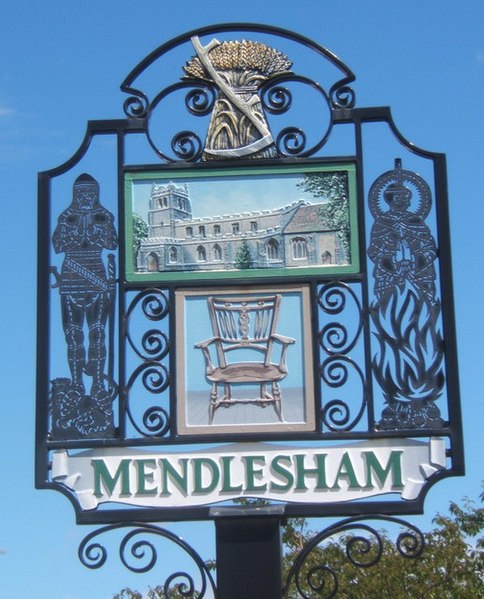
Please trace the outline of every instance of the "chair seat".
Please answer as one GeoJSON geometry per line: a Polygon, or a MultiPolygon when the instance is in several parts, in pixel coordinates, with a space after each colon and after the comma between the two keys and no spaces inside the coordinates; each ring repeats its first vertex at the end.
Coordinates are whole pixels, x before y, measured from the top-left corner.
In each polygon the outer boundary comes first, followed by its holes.
{"type": "Polygon", "coordinates": [[[212,382],[219,383],[261,383],[278,381],[284,379],[287,373],[280,370],[278,366],[274,364],[265,365],[257,362],[241,362],[231,364],[224,368],[216,368],[213,373],[207,375],[207,379],[212,382]]]}

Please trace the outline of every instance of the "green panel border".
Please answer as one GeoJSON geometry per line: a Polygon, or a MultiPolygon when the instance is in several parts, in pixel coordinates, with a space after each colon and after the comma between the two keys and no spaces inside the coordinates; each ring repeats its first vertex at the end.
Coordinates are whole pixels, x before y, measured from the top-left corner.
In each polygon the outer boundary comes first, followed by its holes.
{"type": "Polygon", "coordinates": [[[125,280],[130,283],[188,283],[196,281],[217,281],[257,279],[274,279],[284,277],[303,279],[360,273],[360,262],[358,238],[358,229],[356,167],[355,162],[314,162],[295,165],[226,167],[222,168],[213,166],[182,169],[167,168],[162,170],[158,168],[138,170],[126,167],[124,177],[126,264],[125,280]],[[267,175],[300,174],[339,171],[347,171],[348,176],[351,263],[347,265],[299,267],[263,268],[223,271],[171,271],[140,273],[134,271],[132,246],[133,242],[132,207],[132,181],[185,180],[211,178],[245,177],[256,175],[267,175]]]}

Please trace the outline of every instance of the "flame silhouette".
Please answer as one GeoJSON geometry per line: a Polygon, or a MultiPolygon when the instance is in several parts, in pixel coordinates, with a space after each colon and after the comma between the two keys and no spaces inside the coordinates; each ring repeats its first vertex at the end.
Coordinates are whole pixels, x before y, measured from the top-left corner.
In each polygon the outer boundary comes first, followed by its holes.
{"type": "Polygon", "coordinates": [[[386,402],[391,405],[396,404],[401,415],[407,422],[418,412],[417,426],[423,426],[422,418],[434,420],[439,414],[438,409],[432,403],[442,395],[445,381],[443,362],[444,353],[442,336],[439,328],[440,304],[428,302],[408,280],[402,288],[396,286],[387,297],[384,304],[375,304],[371,310],[372,319],[376,330],[375,335],[379,343],[379,349],[372,361],[373,373],[382,390],[386,402]],[[410,405],[403,407],[402,402],[410,405]]]}

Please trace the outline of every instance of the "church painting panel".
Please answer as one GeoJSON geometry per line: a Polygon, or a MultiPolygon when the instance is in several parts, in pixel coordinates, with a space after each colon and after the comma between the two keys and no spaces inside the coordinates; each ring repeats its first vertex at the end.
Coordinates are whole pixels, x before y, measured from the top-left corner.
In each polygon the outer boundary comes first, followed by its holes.
{"type": "Polygon", "coordinates": [[[204,169],[125,172],[126,229],[127,249],[127,280],[132,281],[188,281],[196,279],[230,279],[294,275],[299,276],[359,272],[356,214],[356,170],[354,164],[325,165],[310,163],[296,167],[272,168],[204,169]]]}

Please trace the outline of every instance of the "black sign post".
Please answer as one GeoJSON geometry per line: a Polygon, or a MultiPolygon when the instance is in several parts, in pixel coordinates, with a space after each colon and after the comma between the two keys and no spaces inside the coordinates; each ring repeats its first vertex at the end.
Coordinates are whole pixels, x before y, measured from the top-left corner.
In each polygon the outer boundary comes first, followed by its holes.
{"type": "Polygon", "coordinates": [[[268,599],[279,599],[281,595],[281,581],[282,577],[281,566],[282,555],[280,535],[281,523],[281,518],[270,514],[270,510],[262,510],[256,516],[253,510],[249,510],[243,515],[228,515],[215,518],[216,537],[217,587],[219,597],[230,597],[241,599],[249,596],[268,599]]]}

